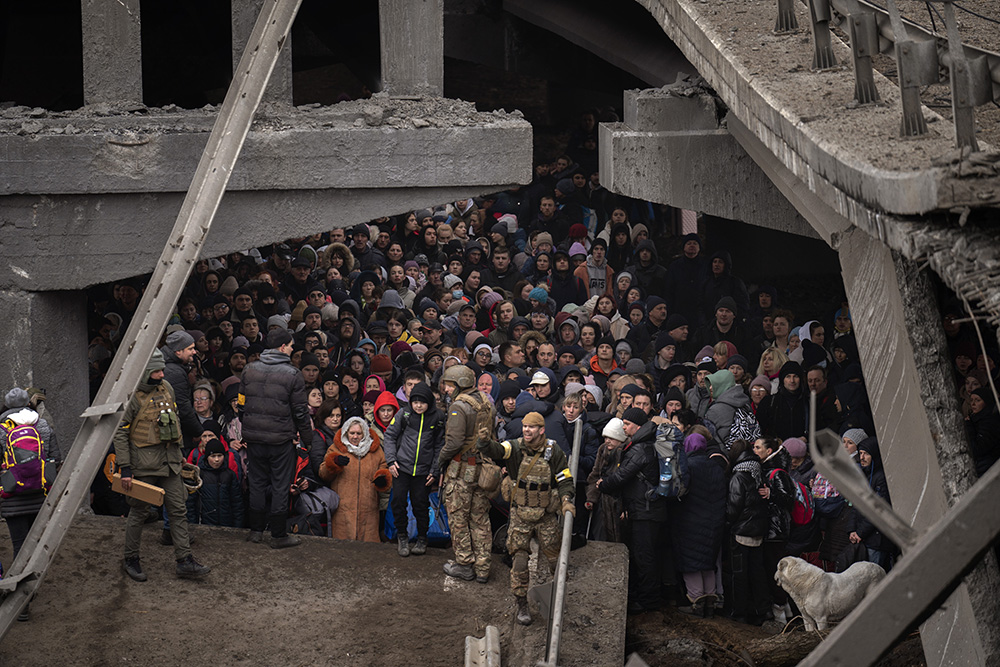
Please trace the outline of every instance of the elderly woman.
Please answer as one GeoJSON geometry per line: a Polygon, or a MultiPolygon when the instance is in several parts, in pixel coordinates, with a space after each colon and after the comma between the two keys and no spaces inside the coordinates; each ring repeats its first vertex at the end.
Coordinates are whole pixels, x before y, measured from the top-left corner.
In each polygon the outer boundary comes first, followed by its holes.
{"type": "Polygon", "coordinates": [[[320,467],[319,475],[340,497],[339,509],[333,515],[332,538],[374,542],[380,542],[380,494],[389,492],[392,478],[381,445],[379,434],[361,418],[353,417],[346,421],[340,430],[336,433],[320,467]]]}

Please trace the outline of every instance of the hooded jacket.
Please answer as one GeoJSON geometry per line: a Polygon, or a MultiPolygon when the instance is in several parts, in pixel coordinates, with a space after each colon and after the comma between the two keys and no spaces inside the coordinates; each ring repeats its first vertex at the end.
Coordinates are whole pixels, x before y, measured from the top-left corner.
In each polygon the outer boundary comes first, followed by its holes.
{"type": "Polygon", "coordinates": [[[331,533],[333,538],[375,542],[379,542],[379,524],[380,492],[388,492],[391,486],[391,474],[387,467],[379,434],[371,427],[368,434],[372,439],[371,447],[365,456],[361,458],[349,453],[345,442],[346,436],[342,427],[335,435],[333,444],[328,448],[319,472],[321,478],[338,494],[340,504],[332,519],[331,533]],[[336,462],[340,456],[347,458],[348,463],[342,467],[336,462]],[[376,481],[384,485],[382,489],[375,485],[376,481]]]}
{"type": "Polygon", "coordinates": [[[665,299],[667,303],[669,312],[674,312],[670,305],[670,301],[667,297],[667,288],[668,270],[660,265],[658,254],[654,242],[650,239],[644,239],[636,248],[633,255],[634,263],[625,269],[635,277],[633,284],[637,284],[643,288],[648,295],[655,295],[665,299]],[[651,250],[651,261],[647,264],[643,264],[639,253],[644,250],[651,250]]]}
{"type": "Polygon", "coordinates": [[[614,271],[609,265],[606,257],[599,262],[590,253],[585,264],[578,267],[574,270],[574,275],[581,279],[587,287],[589,297],[600,296],[604,294],[611,295],[614,278],[614,271]]]}
{"type": "Polygon", "coordinates": [[[770,495],[767,501],[769,518],[768,541],[787,541],[790,535],[791,523],[790,512],[794,504],[796,495],[794,484],[789,473],[791,460],[787,452],[782,445],[762,462],[762,472],[766,483],[770,490],[770,495]]]}
{"type": "Polygon", "coordinates": [[[765,539],[769,528],[769,515],[767,501],[759,495],[758,489],[764,484],[761,473],[761,464],[752,450],[747,449],[738,457],[729,480],[726,515],[732,535],[765,539]]]}
{"type": "Polygon", "coordinates": [[[774,436],[782,440],[792,437],[800,437],[808,432],[808,401],[804,390],[805,382],[796,362],[789,362],[784,365],[779,373],[779,388],[777,393],[767,396],[759,403],[756,415],[762,434],[774,436]],[[788,391],[784,386],[784,377],[793,372],[800,376],[800,388],[794,393],[788,391]]]}
{"type": "Polygon", "coordinates": [[[343,263],[340,269],[341,275],[346,276],[353,271],[355,264],[354,256],[346,245],[338,242],[333,242],[323,252],[320,259],[320,267],[325,270],[331,266],[330,258],[334,255],[338,255],[343,259],[343,263]]]}
{"type": "Polygon", "coordinates": [[[582,305],[588,298],[588,291],[585,282],[571,271],[559,272],[554,268],[548,280],[549,288],[549,298],[554,300],[559,310],[567,304],[582,305]]]}
{"type": "Polygon", "coordinates": [[[439,476],[438,455],[443,445],[446,419],[445,414],[437,408],[433,393],[424,382],[415,386],[411,392],[410,399],[428,403],[428,409],[422,414],[417,414],[409,403],[399,410],[386,429],[383,443],[387,465],[399,464],[400,472],[416,477],[423,477],[429,474],[439,476]]]}
{"type": "Polygon", "coordinates": [[[301,439],[302,446],[308,449],[311,445],[313,433],[308,407],[305,385],[302,375],[291,363],[290,357],[275,348],[263,351],[259,360],[249,363],[244,369],[240,383],[238,400],[244,439],[253,443],[278,446],[290,446],[297,433],[301,439]]]}
{"type": "Polygon", "coordinates": [[[701,298],[701,303],[705,321],[711,321],[714,317],[716,305],[720,299],[727,296],[734,299],[738,310],[736,314],[738,321],[743,321],[750,313],[750,304],[748,291],[743,281],[732,274],[732,261],[729,251],[721,250],[714,253],[710,258],[708,271],[701,298]],[[723,272],[717,277],[711,270],[711,262],[716,259],[721,259],[724,264],[723,272]]]}
{"type": "Polygon", "coordinates": [[[241,487],[239,477],[225,463],[217,469],[211,467],[206,456],[202,456],[198,464],[202,481],[202,486],[197,493],[188,498],[188,518],[191,523],[242,528],[244,515],[241,487]]]}
{"type": "MultiPolygon", "coordinates": [[[[45,420],[39,417],[38,413],[29,407],[18,407],[5,413],[4,418],[13,417],[12,421],[21,426],[32,425],[37,430],[41,441],[43,458],[46,462],[45,476],[50,482],[54,480],[62,460],[60,451],[53,432],[45,420]]],[[[7,517],[38,514],[47,496],[42,490],[35,493],[15,495],[0,502],[0,516],[7,517]]],[[[152,387],[140,383],[137,391],[150,391],[152,387]]],[[[127,411],[126,415],[130,422],[138,410],[137,406],[134,412],[127,411]]],[[[6,431],[0,428],[0,436],[6,441],[6,431]]],[[[130,410],[136,400],[134,396],[129,405],[130,410]]],[[[142,449],[148,450],[161,448],[147,447],[142,449]]],[[[174,447],[177,452],[179,457],[179,449],[174,447]]],[[[116,447],[118,438],[116,430],[116,447]]],[[[127,431],[125,437],[127,441],[127,431]]]]}
{"type": "MultiPolygon", "coordinates": [[[[872,436],[858,443],[858,450],[867,452],[872,458],[871,464],[868,468],[862,467],[861,471],[867,480],[871,489],[891,506],[891,500],[879,446],[876,438],[872,436]]],[[[896,549],[891,541],[880,533],[876,527],[855,508],[848,522],[847,533],[857,532],[866,546],[872,549],[887,551],[896,549]]]]}
{"type": "Polygon", "coordinates": [[[706,448],[689,453],[687,458],[690,481],[687,494],[676,507],[671,520],[676,569],[681,573],[713,570],[725,536],[725,516],[727,488],[724,466],[720,465],[706,448]]]}
{"type": "Polygon", "coordinates": [[[708,278],[709,270],[704,256],[700,254],[694,258],[689,258],[683,255],[671,263],[667,269],[664,295],[670,314],[683,314],[688,320],[694,328],[703,321],[700,310],[700,303],[703,287],[708,278]]]}
{"type": "Polygon", "coordinates": [[[751,400],[743,390],[741,385],[736,384],[731,373],[727,370],[717,372],[707,377],[706,382],[710,384],[717,396],[711,399],[704,416],[714,424],[719,442],[728,443],[731,429],[736,411],[741,408],[749,408],[751,400]]]}

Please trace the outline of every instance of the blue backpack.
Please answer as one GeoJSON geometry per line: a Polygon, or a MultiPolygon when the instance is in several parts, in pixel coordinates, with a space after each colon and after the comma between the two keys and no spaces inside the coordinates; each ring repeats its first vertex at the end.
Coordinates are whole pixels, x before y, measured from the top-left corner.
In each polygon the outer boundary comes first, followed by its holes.
{"type": "Polygon", "coordinates": [[[690,481],[690,475],[688,467],[687,456],[683,446],[684,435],[675,425],[668,423],[657,426],[654,446],[659,466],[659,478],[658,485],[654,486],[646,480],[649,487],[647,497],[651,499],[654,494],[668,498],[679,498],[686,494],[690,481]]]}

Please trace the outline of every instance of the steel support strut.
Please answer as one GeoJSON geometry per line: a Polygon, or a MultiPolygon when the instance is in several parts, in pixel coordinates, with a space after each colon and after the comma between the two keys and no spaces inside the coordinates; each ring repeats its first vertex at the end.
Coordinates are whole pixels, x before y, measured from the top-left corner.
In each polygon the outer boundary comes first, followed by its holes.
{"type": "Polygon", "coordinates": [[[109,445],[125,410],[199,255],[266,86],[302,0],[266,0],[263,6],[218,116],[170,236],[124,338],[91,408],[82,414],[86,418],[77,435],[62,468],[19,553],[10,568],[0,609],[0,635],[1,639],[41,583],[69,527],[105,457],[109,445]]]}

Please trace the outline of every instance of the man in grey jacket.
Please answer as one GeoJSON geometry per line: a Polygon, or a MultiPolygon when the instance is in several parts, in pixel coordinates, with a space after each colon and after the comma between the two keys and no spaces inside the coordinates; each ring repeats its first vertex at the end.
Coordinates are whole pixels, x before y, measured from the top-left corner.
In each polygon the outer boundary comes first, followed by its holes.
{"type": "Polygon", "coordinates": [[[296,436],[305,448],[310,451],[313,435],[307,402],[305,384],[302,374],[291,364],[292,336],[286,329],[274,329],[267,334],[267,349],[261,355],[260,359],[247,365],[243,372],[238,393],[238,406],[241,416],[243,438],[247,444],[249,471],[249,508],[250,528],[249,541],[259,544],[269,521],[273,548],[294,547],[302,541],[299,537],[287,533],[289,491],[294,481],[296,461],[296,436]],[[266,503],[266,495],[270,489],[271,497],[270,509],[266,503]]]}

